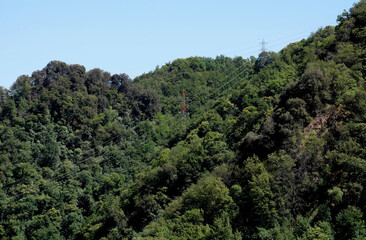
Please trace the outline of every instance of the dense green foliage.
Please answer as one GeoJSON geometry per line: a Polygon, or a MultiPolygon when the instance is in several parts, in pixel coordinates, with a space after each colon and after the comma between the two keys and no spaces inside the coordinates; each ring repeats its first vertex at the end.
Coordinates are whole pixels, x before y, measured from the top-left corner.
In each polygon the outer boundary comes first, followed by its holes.
{"type": "Polygon", "coordinates": [[[87,71],[83,66],[54,61],[30,76],[20,76],[9,91],[0,87],[0,239],[268,239],[366,239],[366,1],[362,0],[352,8],[338,17],[338,26],[319,29],[307,39],[289,45],[278,53],[264,51],[256,58],[245,59],[220,56],[215,59],[197,57],[178,59],[132,81],[126,74],[112,75],[99,69],[87,71]],[[181,115],[182,90],[187,96],[188,116],[181,115]]]}

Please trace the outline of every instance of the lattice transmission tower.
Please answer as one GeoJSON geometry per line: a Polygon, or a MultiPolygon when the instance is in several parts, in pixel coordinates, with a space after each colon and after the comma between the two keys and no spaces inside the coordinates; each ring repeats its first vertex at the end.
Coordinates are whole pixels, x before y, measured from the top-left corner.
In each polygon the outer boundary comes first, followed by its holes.
{"type": "Polygon", "coordinates": [[[261,42],[262,48],[261,47],[261,52],[265,52],[266,50],[265,45],[269,43],[265,42],[264,38],[261,42]]]}
{"type": "Polygon", "coordinates": [[[188,110],[187,99],[184,89],[182,92],[181,99],[182,97],[181,110],[181,114],[183,117],[184,119],[188,114],[189,113],[188,110]]]}

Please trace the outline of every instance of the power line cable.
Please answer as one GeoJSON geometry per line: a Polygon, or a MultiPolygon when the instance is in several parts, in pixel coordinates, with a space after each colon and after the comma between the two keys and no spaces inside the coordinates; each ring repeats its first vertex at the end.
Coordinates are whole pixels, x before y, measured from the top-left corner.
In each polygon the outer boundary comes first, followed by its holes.
{"type": "MultiPolygon", "coordinates": [[[[118,139],[118,137],[111,137],[104,145],[102,152],[99,153],[99,156],[94,156],[95,153],[91,153],[88,155],[83,157],[83,160],[77,162],[72,164],[76,164],[79,166],[81,166],[79,165],[88,161],[90,157],[96,158],[104,156],[101,154],[105,153],[107,147],[114,139],[118,139]]],[[[218,93],[218,92],[222,91],[223,87],[231,83],[243,73],[245,72],[246,68],[243,69],[243,70],[236,74],[236,76],[222,85],[221,86],[221,87],[210,93],[207,97],[208,98],[213,95],[218,93]]],[[[15,182],[4,185],[3,184],[3,189],[9,188],[10,187],[20,182],[25,179],[20,179],[15,182]]],[[[202,105],[196,109],[191,111],[191,113],[197,112],[199,110],[203,108],[210,103],[212,103],[212,101],[208,101],[208,102],[202,105]]],[[[138,139],[133,140],[133,143],[146,137],[148,133],[146,133],[136,138],[138,139]]],[[[66,174],[63,174],[65,175],[49,180],[53,182],[61,180],[62,178],[66,176],[66,174]]],[[[101,167],[112,160],[108,160],[103,162],[101,162],[100,165],[101,167]]],[[[227,76],[223,78],[230,78],[235,72],[236,71],[231,71],[231,73],[227,76]]],[[[224,90],[227,91],[237,85],[240,81],[239,79],[239,81],[232,85],[231,88],[224,90]]],[[[176,124],[180,124],[185,119],[181,119],[174,123],[176,124]]],[[[243,67],[248,63],[246,62],[245,61],[242,65],[237,68],[238,69],[239,69],[243,67]]],[[[10,197],[16,197],[25,193],[19,193],[12,196],[10,197]]],[[[123,141],[118,141],[114,144],[117,145],[119,144],[123,141]]],[[[246,49],[246,50],[254,48],[255,47],[251,47],[246,49]]],[[[132,130],[133,132],[136,128],[136,125],[132,130]]],[[[283,39],[285,38],[280,38],[283,39]]],[[[282,44],[284,43],[279,43],[282,44]]]]}
{"type": "MultiPolygon", "coordinates": [[[[275,43],[279,41],[283,41],[284,39],[288,39],[289,37],[298,36],[304,36],[301,34],[307,33],[317,27],[314,26],[312,27],[310,29],[310,27],[305,30],[303,30],[299,32],[290,34],[280,38],[271,40],[268,40],[268,43],[275,43]]],[[[257,49],[258,47],[258,45],[254,45],[256,46],[247,47],[249,48],[240,49],[224,53],[223,55],[231,55],[235,53],[241,52],[245,52],[245,51],[253,49],[257,49]]],[[[288,41],[284,42],[285,43],[288,41]]]]}
{"type": "MultiPolygon", "coordinates": [[[[248,69],[243,69],[242,71],[236,74],[236,76],[224,84],[218,89],[210,94],[211,95],[217,94],[218,92],[222,90],[222,88],[232,82],[238,77],[239,77],[241,73],[248,69]]],[[[57,182],[62,179],[66,176],[66,173],[55,178],[49,180],[49,182],[57,182]]],[[[90,155],[86,157],[85,156],[83,160],[77,162],[77,165],[79,165],[89,160],[89,157],[92,157],[93,154],[90,154],[90,155]]],[[[147,132],[136,139],[133,140],[133,143],[135,143],[139,140],[140,140],[146,137],[147,136],[147,132]]],[[[26,194],[21,192],[16,194],[10,197],[16,198],[21,195],[26,194]]],[[[112,160],[108,160],[106,161],[102,162],[98,165],[102,166],[111,161],[112,160]]],[[[202,105],[193,112],[196,112],[202,108],[210,102],[205,103],[207,104],[202,105]]],[[[176,124],[180,124],[185,119],[181,119],[174,123],[176,124]]],[[[112,138],[106,143],[110,143],[112,142],[114,138],[112,138]]],[[[102,156],[102,154],[98,155],[100,156],[94,156],[94,158],[97,158],[102,156]]],[[[102,153],[104,153],[106,150],[105,146],[102,153]]],[[[122,141],[118,142],[114,145],[118,145],[122,141]]],[[[137,128],[135,127],[134,127],[133,130],[137,128]]],[[[241,65],[244,66],[245,64],[241,65]]],[[[235,84],[236,85],[231,85],[233,86],[237,85],[235,84]]],[[[107,146],[107,144],[104,145],[107,146]]],[[[25,179],[20,179],[23,180],[25,179]]]]}

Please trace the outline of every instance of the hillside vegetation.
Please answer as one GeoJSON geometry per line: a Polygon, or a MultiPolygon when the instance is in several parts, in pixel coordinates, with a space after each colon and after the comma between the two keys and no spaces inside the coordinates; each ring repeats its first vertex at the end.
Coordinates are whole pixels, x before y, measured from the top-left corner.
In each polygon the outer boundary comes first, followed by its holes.
{"type": "Polygon", "coordinates": [[[279,52],[261,52],[259,56],[248,59],[219,56],[215,58],[195,57],[176,60],[132,80],[125,74],[113,75],[97,68],[87,72],[83,66],[54,61],[30,76],[20,76],[9,90],[0,87],[0,239],[212,239],[366,239],[366,1],[362,0],[348,11],[338,16],[338,25],[320,29],[308,38],[289,45],[279,52]],[[186,94],[187,112],[181,113],[182,91],[186,94]]]}

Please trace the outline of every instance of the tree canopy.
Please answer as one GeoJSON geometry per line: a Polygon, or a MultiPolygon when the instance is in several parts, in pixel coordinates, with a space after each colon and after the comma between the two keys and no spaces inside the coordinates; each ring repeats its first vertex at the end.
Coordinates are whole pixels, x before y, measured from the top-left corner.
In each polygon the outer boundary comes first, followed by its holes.
{"type": "Polygon", "coordinates": [[[86,70],[83,66],[54,61],[29,76],[20,76],[9,89],[0,88],[0,239],[262,239],[362,239],[366,237],[366,43],[366,1],[362,0],[337,17],[338,25],[321,28],[306,39],[290,44],[279,52],[261,52],[259,56],[248,59],[219,56],[215,58],[197,57],[176,60],[132,80],[127,74],[111,74],[100,69],[86,70]],[[187,110],[186,114],[181,113],[183,99],[187,110]]]}

